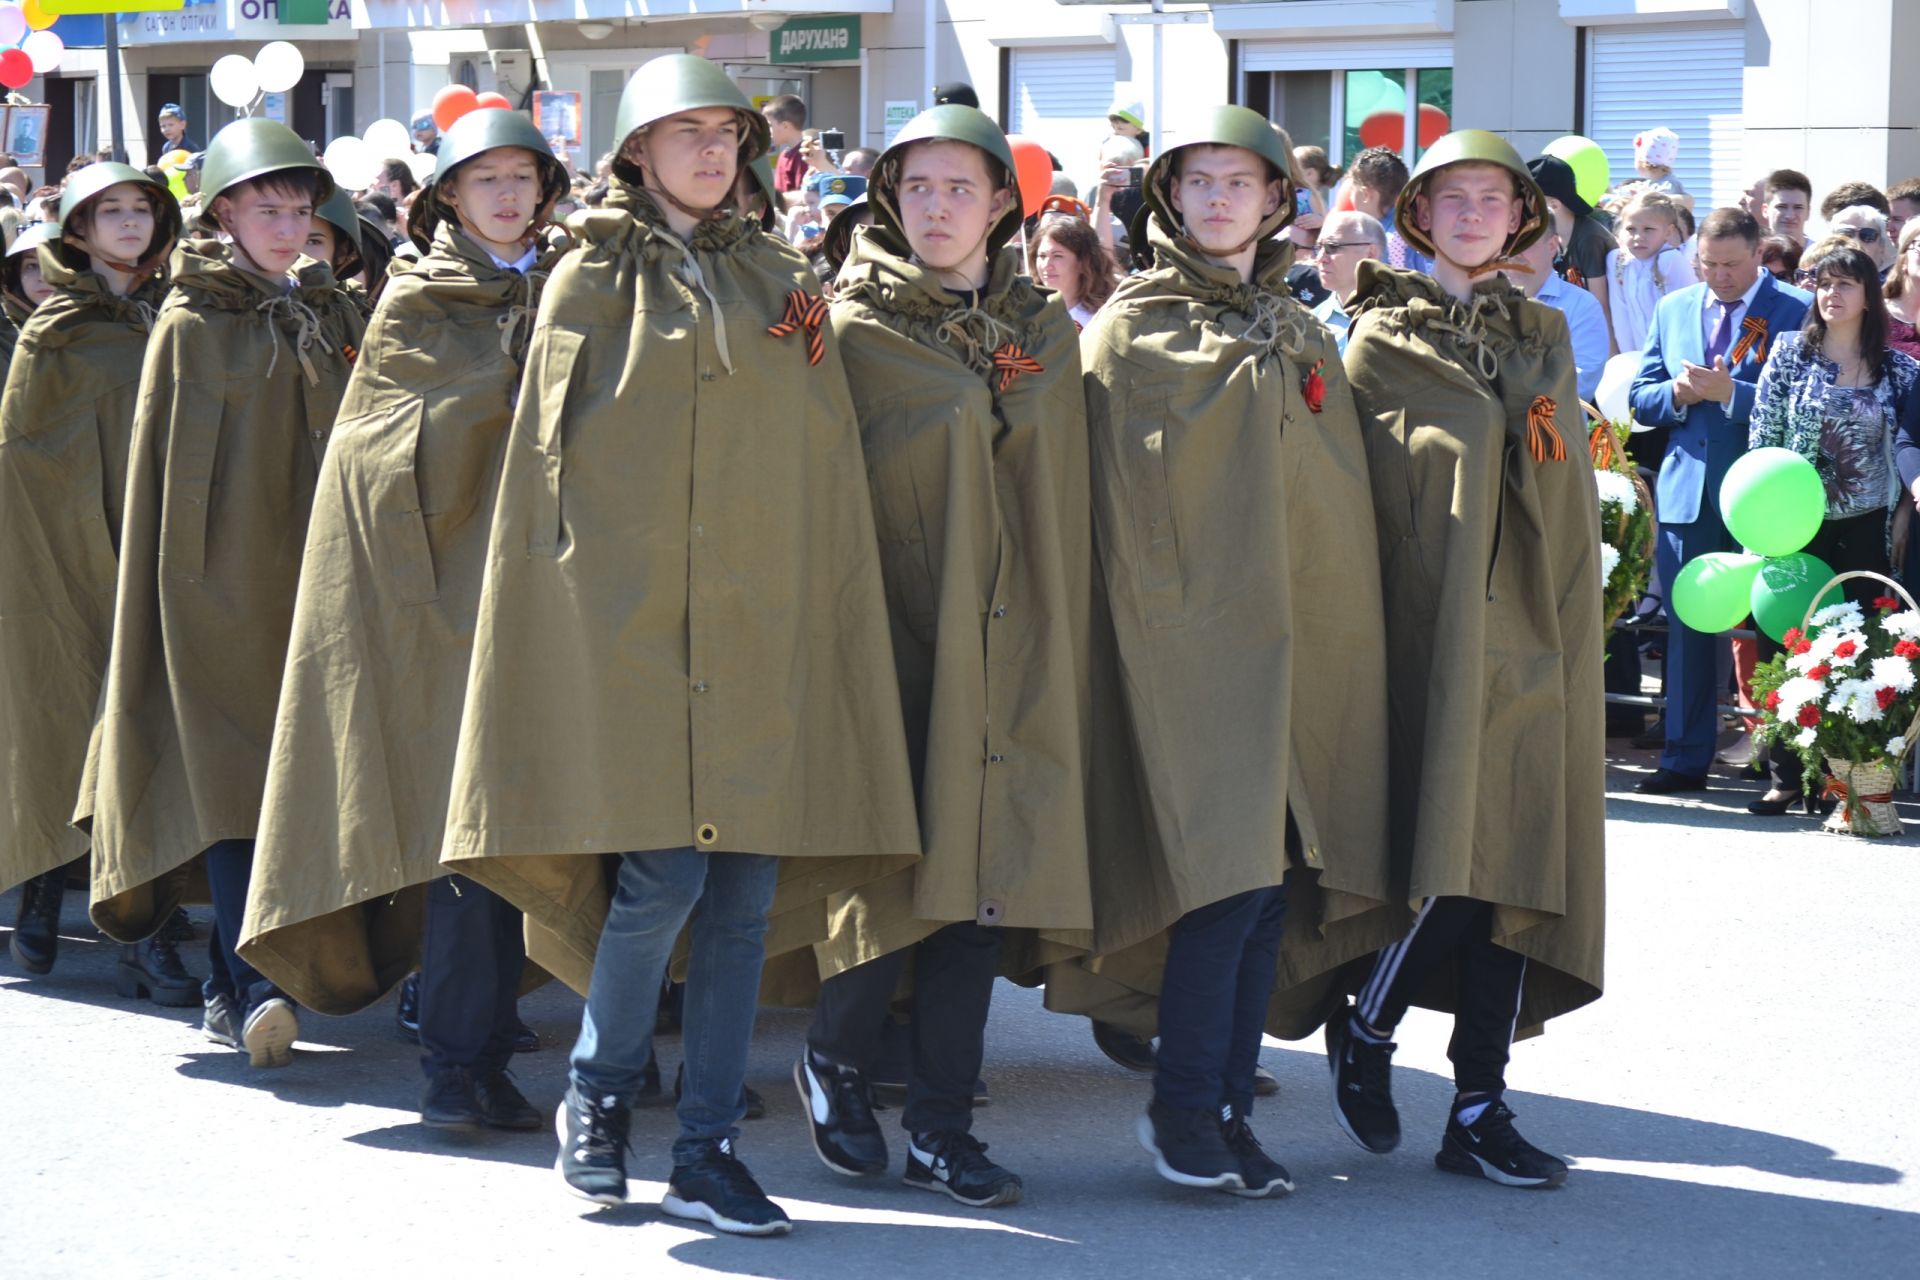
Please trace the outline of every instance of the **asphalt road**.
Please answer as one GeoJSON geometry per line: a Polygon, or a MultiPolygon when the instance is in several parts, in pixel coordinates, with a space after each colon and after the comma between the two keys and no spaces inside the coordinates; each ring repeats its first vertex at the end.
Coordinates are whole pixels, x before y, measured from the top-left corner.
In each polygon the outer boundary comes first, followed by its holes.
{"type": "MultiPolygon", "coordinates": [[[[788,1239],[728,1239],[663,1218],[654,1206],[666,1174],[671,1112],[636,1113],[633,1204],[601,1211],[566,1194],[553,1171],[550,1133],[447,1140],[417,1126],[418,1052],[394,1036],[391,1000],[348,1020],[307,1015],[295,1065],[263,1073],[197,1035],[197,1011],[159,1009],[112,995],[113,949],[86,925],[80,893],[68,894],[61,964],[50,978],[25,980],[0,957],[0,1060],[7,1172],[0,1198],[0,1276],[657,1276],[697,1272],[833,1280],[903,1276],[1122,1276],[1915,1275],[1920,1255],[1920,1035],[1919,824],[1905,841],[1873,842],[1816,834],[1811,819],[1751,819],[1743,808],[1755,787],[1663,801],[1631,795],[1638,757],[1616,762],[1611,781],[1607,996],[1515,1050],[1510,1099],[1525,1134],[1577,1163],[1564,1190],[1525,1193],[1436,1172],[1431,1163],[1448,1099],[1445,1019],[1416,1010],[1403,1026],[1395,1085],[1408,1138],[1392,1157],[1366,1155],[1334,1127],[1318,1044],[1272,1045],[1264,1056],[1284,1091],[1255,1112],[1256,1128],[1299,1182],[1291,1198],[1253,1203],[1161,1182],[1131,1137],[1146,1086],[1097,1054],[1082,1022],[1045,1013],[1035,993],[1001,984],[989,1037],[991,1103],[976,1130],[1028,1184],[1024,1205],[983,1213],[901,1186],[895,1175],[856,1183],[830,1173],[811,1154],[788,1075],[805,1015],[775,1010],[762,1015],[749,1080],[769,1097],[770,1116],[747,1125],[741,1154],[798,1223],[788,1239]]],[[[515,1063],[524,1090],[543,1107],[558,1101],[579,1001],[551,987],[522,1002],[548,1047],[515,1063]]],[[[0,921],[12,922],[16,896],[0,897],[0,921]]],[[[669,1079],[679,1045],[661,1042],[669,1079]]]]}

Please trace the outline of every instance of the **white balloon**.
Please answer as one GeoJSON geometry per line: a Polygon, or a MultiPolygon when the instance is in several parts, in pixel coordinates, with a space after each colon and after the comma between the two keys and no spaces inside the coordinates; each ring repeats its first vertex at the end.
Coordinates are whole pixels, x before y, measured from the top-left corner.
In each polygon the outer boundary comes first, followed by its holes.
{"type": "Polygon", "coordinates": [[[44,74],[57,69],[64,52],[64,44],[61,38],[49,29],[31,32],[19,46],[29,56],[35,74],[44,74]]]}
{"type": "Polygon", "coordinates": [[[1593,402],[1611,421],[1624,421],[1630,417],[1629,391],[1640,364],[1642,354],[1638,351],[1620,353],[1609,359],[1604,367],[1593,402]]]}
{"type": "Polygon", "coordinates": [[[235,108],[247,108],[259,94],[259,78],[251,60],[242,55],[230,54],[221,57],[211,67],[209,73],[209,86],[220,101],[235,108]]]}
{"type": "Polygon", "coordinates": [[[326,148],[321,159],[340,187],[355,192],[363,190],[378,177],[384,164],[384,158],[367,146],[360,138],[350,135],[336,137],[326,148]]]}
{"type": "Polygon", "coordinates": [[[423,185],[431,180],[436,172],[438,161],[435,155],[427,153],[416,153],[408,156],[406,160],[416,181],[423,185]]]}
{"type": "Polygon", "coordinates": [[[363,136],[366,144],[382,159],[400,159],[412,154],[412,136],[406,125],[399,121],[390,118],[376,121],[367,128],[363,136]]]}
{"type": "Polygon", "coordinates": [[[252,60],[257,70],[260,88],[266,92],[285,92],[290,90],[301,80],[305,69],[303,56],[297,46],[285,41],[273,41],[263,46],[252,60]]]}

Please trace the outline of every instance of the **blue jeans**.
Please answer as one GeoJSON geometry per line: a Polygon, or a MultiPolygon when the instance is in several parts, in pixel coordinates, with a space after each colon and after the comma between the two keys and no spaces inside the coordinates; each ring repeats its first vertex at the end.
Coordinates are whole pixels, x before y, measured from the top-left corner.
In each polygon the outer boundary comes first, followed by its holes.
{"type": "Polygon", "coordinates": [[[701,852],[685,847],[621,854],[615,894],[600,939],[580,1035],[571,1055],[571,1082],[584,1094],[633,1100],[652,1050],[653,1029],[666,969],[679,934],[692,916],[691,949],[683,1012],[684,1087],[678,1109],[680,1136],[672,1148],[675,1164],[690,1162],[707,1141],[736,1138],[743,1114],[746,1063],[756,1017],[767,921],[778,878],[778,860],[770,856],[701,852]]]}
{"type": "Polygon", "coordinates": [[[216,922],[209,938],[210,976],[203,986],[203,998],[228,993],[240,1006],[243,1017],[268,999],[281,994],[270,980],[237,955],[234,948],[241,935],[250,884],[250,876],[255,842],[251,839],[227,839],[210,846],[203,855],[216,922]]]}
{"type": "Polygon", "coordinates": [[[1243,893],[1189,912],[1173,925],[1163,973],[1154,1089],[1156,1098],[1169,1107],[1214,1111],[1230,1102],[1241,1116],[1251,1113],[1257,1063],[1271,991],[1274,985],[1286,902],[1284,886],[1243,893]]]}

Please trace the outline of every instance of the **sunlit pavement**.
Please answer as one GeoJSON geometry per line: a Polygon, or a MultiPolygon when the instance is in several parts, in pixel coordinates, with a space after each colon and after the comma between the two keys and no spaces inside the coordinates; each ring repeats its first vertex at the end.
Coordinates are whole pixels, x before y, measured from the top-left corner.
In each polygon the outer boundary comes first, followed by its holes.
{"type": "MultiPolygon", "coordinates": [[[[762,1015],[750,1076],[771,1114],[745,1126],[741,1154],[798,1225],[784,1240],[725,1239],[660,1216],[671,1112],[636,1112],[630,1205],[601,1210],[566,1194],[553,1171],[550,1132],[449,1140],[417,1126],[418,1051],[394,1035],[391,1000],[348,1020],[307,1015],[295,1065],[268,1073],[199,1037],[196,1011],[159,1009],[112,995],[113,950],[86,925],[80,892],[69,892],[60,965],[49,978],[25,980],[0,956],[0,1062],[7,1166],[0,1227],[7,1276],[648,1276],[687,1271],[810,1277],[1462,1275],[1912,1275],[1920,1254],[1920,927],[1920,809],[1903,804],[1915,835],[1880,843],[1818,834],[1813,818],[1760,819],[1744,812],[1760,785],[1721,779],[1704,795],[1648,800],[1630,790],[1650,761],[1628,751],[1610,773],[1608,995],[1515,1050],[1510,1099],[1525,1135],[1577,1164],[1564,1190],[1525,1193],[1440,1173],[1431,1166],[1448,1098],[1445,1019],[1416,1011],[1403,1027],[1395,1084],[1407,1137],[1392,1157],[1366,1155],[1334,1127],[1318,1043],[1272,1046],[1264,1057],[1283,1089],[1255,1112],[1256,1129],[1299,1184],[1292,1197],[1256,1202],[1172,1187],[1156,1178],[1131,1133],[1147,1087],[1098,1055],[1083,1022],[1045,1013],[1036,993],[1001,984],[989,1038],[991,1102],[975,1130],[1028,1185],[1022,1206],[982,1213],[900,1185],[901,1137],[889,1177],[856,1182],[828,1172],[811,1152],[788,1074],[805,1015],[781,1010],[762,1015]]],[[[522,1002],[547,1047],[514,1063],[523,1089],[543,1108],[558,1101],[579,1001],[550,986],[522,1002]]],[[[204,943],[183,948],[194,972],[205,972],[204,943]]],[[[660,1042],[670,1080],[679,1042],[660,1042]]],[[[0,921],[12,922],[17,897],[0,897],[0,921]]]]}

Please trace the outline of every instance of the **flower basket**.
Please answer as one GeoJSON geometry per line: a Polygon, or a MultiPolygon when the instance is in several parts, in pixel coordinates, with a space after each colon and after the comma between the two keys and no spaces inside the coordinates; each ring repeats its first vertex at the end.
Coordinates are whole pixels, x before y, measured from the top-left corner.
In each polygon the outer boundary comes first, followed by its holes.
{"type": "Polygon", "coordinates": [[[1588,405],[1589,417],[1594,423],[1588,440],[1599,498],[1601,575],[1603,586],[1603,627],[1610,633],[1615,621],[1631,611],[1646,589],[1653,563],[1655,536],[1652,495],[1624,448],[1629,424],[1610,422],[1588,405]]]}
{"type": "Polygon", "coordinates": [[[1835,808],[1825,821],[1823,829],[1829,832],[1872,837],[1898,836],[1902,831],[1902,822],[1892,802],[1895,779],[1894,769],[1883,762],[1856,762],[1829,758],[1826,764],[1831,777],[1825,789],[1827,795],[1838,800],[1835,808]]]}
{"type": "Polygon", "coordinates": [[[1756,744],[1785,743],[1802,758],[1806,790],[1839,800],[1825,830],[1864,836],[1898,835],[1902,824],[1891,802],[1897,770],[1920,731],[1920,606],[1897,582],[1869,571],[1837,574],[1814,596],[1800,627],[1786,632],[1785,651],[1756,669],[1752,686],[1762,711],[1756,744]],[[1886,590],[1866,607],[1852,601],[1822,606],[1821,599],[1846,582],[1865,579],[1879,583],[1886,590]]]}

